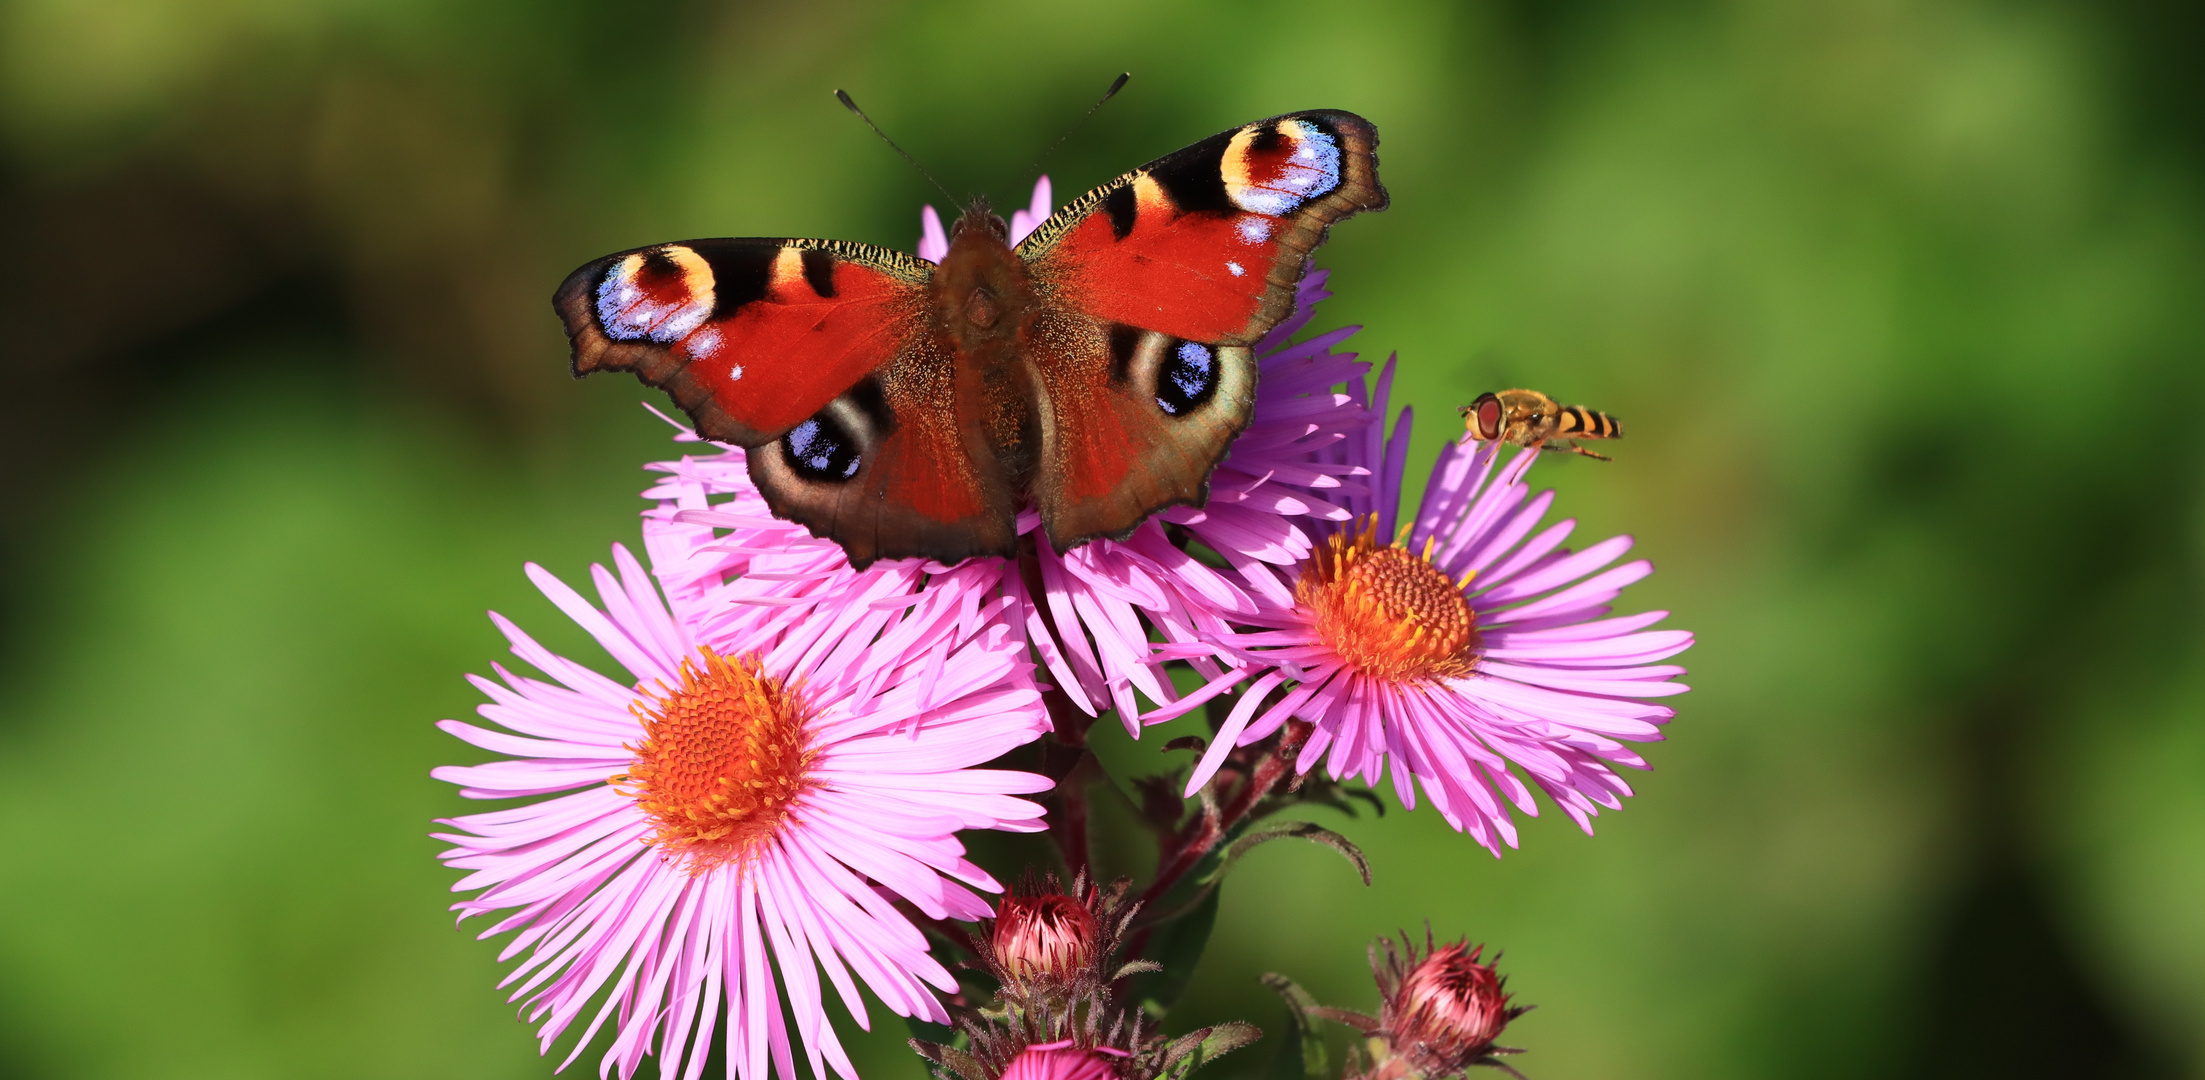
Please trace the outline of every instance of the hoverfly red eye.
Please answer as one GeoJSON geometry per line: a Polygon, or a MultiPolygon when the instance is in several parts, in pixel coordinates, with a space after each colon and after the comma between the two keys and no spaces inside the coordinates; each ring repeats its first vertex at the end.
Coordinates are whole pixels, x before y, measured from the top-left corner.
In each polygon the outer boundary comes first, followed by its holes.
{"type": "Polygon", "coordinates": [[[1497,397],[1490,393],[1480,397],[1474,404],[1477,433],[1479,439],[1487,441],[1497,439],[1501,432],[1502,407],[1497,397]]]}

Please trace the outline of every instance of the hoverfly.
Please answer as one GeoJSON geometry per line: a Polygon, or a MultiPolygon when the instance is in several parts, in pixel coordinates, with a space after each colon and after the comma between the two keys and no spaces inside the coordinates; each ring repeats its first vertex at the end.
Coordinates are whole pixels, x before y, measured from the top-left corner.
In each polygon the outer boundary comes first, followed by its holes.
{"type": "Polygon", "coordinates": [[[1620,423],[1606,414],[1578,406],[1562,406],[1540,392],[1526,389],[1511,389],[1482,395],[1470,404],[1459,408],[1466,421],[1465,441],[1502,441],[1537,450],[1573,452],[1605,462],[1613,459],[1575,445],[1571,440],[1619,438],[1623,434],[1620,423]]]}

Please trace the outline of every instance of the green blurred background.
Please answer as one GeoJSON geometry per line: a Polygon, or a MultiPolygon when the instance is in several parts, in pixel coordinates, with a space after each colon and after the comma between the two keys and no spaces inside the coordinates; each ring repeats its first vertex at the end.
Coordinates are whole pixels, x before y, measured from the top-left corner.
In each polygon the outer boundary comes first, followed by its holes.
{"type": "MultiPolygon", "coordinates": [[[[519,572],[533,558],[573,580],[635,530],[641,464],[672,450],[629,380],[571,381],[547,296],[568,268],[608,250],[693,235],[819,235],[910,247],[930,188],[828,97],[844,86],[952,189],[1022,203],[1036,157],[1122,68],[1136,80],[1045,164],[1064,197],[1226,126],[1300,107],[1347,107],[1377,122],[1393,210],[1343,225],[1319,261],[1337,272],[1319,326],[1360,323],[1366,356],[1399,350],[1423,461],[1456,426],[1450,408],[1484,389],[1526,384],[1618,414],[1631,428],[1612,465],[1554,460],[1537,471],[1593,536],[1632,530],[1661,571],[1626,598],[1699,633],[1688,695],[1636,798],[1588,839],[1550,812],[1498,863],[1424,812],[1340,823],[1376,860],[1369,890],[1319,847],[1267,847],[1229,885],[1216,948],[1179,1025],[1236,1015],[1279,1021],[1257,972],[1287,971],[1336,1004],[1371,1007],[1364,942],[1420,920],[1505,947],[1514,990],[1541,1007],[1510,1031],[1533,1077],[2205,1076],[2205,643],[2200,630],[2200,406],[2205,403],[2205,129],[2197,6],[2166,0],[1605,3],[919,4],[0,0],[0,317],[0,747],[0,1077],[536,1077],[550,1070],[493,985],[495,947],[453,931],[427,820],[463,807],[427,770],[474,753],[430,728],[478,701],[459,676],[503,657],[485,607],[593,656],[519,572]]],[[[869,1077],[918,1077],[891,1017],[859,1049],[869,1077]]]]}

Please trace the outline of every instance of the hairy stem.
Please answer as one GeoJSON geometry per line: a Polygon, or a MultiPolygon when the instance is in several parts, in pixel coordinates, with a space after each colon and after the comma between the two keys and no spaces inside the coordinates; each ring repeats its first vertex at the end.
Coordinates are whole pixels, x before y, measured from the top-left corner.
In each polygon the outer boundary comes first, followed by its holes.
{"type": "MultiPolygon", "coordinates": [[[[1138,900],[1145,909],[1169,893],[1187,873],[1193,870],[1233,828],[1254,814],[1281,783],[1292,775],[1293,757],[1312,729],[1306,722],[1290,721],[1277,744],[1261,757],[1222,807],[1216,797],[1232,782],[1223,769],[1202,793],[1203,811],[1162,850],[1155,876],[1138,900]]],[[[1129,956],[1141,956],[1155,927],[1149,926],[1135,932],[1127,950],[1129,956]]]]}
{"type": "MultiPolygon", "coordinates": [[[[1056,845],[1068,876],[1075,877],[1090,871],[1091,855],[1088,821],[1087,786],[1094,780],[1098,765],[1086,747],[1087,732],[1096,719],[1082,711],[1060,687],[1050,685],[1041,692],[1052,723],[1053,732],[1042,740],[1043,772],[1056,782],[1048,818],[1050,836],[1056,845]]],[[[1046,612],[1046,598],[1035,537],[1030,534],[1020,539],[1017,563],[1027,600],[1037,611],[1046,612]]],[[[1043,632],[1055,636],[1056,630],[1043,617],[1043,632]]]]}

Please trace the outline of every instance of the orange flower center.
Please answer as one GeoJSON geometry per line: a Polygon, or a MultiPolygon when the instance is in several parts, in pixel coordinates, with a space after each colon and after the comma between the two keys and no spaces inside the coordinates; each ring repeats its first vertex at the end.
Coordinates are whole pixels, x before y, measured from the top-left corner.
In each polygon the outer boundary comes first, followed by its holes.
{"type": "Polygon", "coordinates": [[[686,862],[693,874],[744,856],[775,832],[806,785],[809,762],[804,704],[797,689],[763,673],[755,657],[726,658],[700,647],[698,661],[684,661],[679,671],[680,687],[662,692],[648,705],[640,701],[630,707],[642,724],[644,737],[628,772],[612,779],[616,789],[634,798],[656,827],[646,842],[657,845],[668,858],[686,862]]]}
{"type": "Polygon", "coordinates": [[[1296,597],[1311,614],[1320,639],[1347,663],[1365,675],[1393,682],[1426,681],[1466,675],[1472,670],[1480,640],[1473,615],[1462,590],[1468,579],[1456,583],[1430,562],[1430,541],[1421,556],[1398,544],[1381,548],[1375,542],[1376,517],[1370,517],[1357,531],[1334,534],[1315,554],[1296,585],[1296,597]]]}

